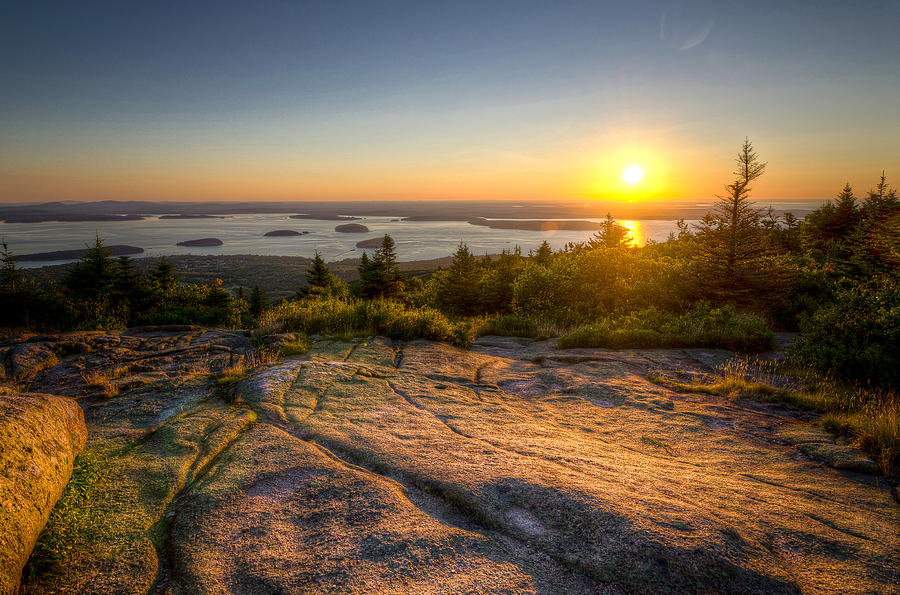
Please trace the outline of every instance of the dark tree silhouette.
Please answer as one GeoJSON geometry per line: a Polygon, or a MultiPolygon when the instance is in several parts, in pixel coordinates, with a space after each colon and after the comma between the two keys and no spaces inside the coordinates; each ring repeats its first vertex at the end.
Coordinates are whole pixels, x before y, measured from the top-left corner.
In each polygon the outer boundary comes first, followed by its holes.
{"type": "Polygon", "coordinates": [[[251,315],[258,318],[265,308],[266,302],[266,297],[264,293],[257,284],[254,286],[250,294],[248,310],[251,315]]]}
{"type": "Polygon", "coordinates": [[[312,262],[305,275],[306,286],[297,291],[297,296],[302,298],[308,296],[342,294],[341,287],[345,285],[331,272],[322,258],[320,253],[316,251],[312,262]]]}
{"type": "Polygon", "coordinates": [[[471,253],[466,244],[460,242],[453,256],[452,264],[441,279],[439,290],[438,300],[443,307],[456,313],[467,315],[473,314],[479,309],[480,275],[480,268],[476,257],[471,253]]]}
{"type": "Polygon", "coordinates": [[[761,213],[754,207],[749,199],[751,188],[750,184],[764,173],[766,164],[760,161],[748,138],[744,143],[736,158],[735,181],[725,186],[726,194],[718,197],[718,201],[713,210],[705,215],[695,227],[697,239],[696,258],[702,285],[712,297],[725,301],[741,301],[746,299],[761,279],[762,271],[753,265],[753,261],[763,255],[767,247],[760,223],[761,213]]]}
{"type": "Polygon", "coordinates": [[[391,236],[386,234],[383,239],[380,247],[376,249],[370,260],[364,252],[359,268],[361,288],[364,296],[369,297],[387,297],[392,298],[402,296],[404,289],[403,277],[396,264],[395,243],[391,236]]]}
{"type": "Polygon", "coordinates": [[[627,248],[632,246],[633,239],[629,237],[629,233],[628,229],[617,223],[609,212],[606,218],[602,224],[603,227],[588,240],[588,247],[594,249],[603,247],[608,248],[627,248]]]}

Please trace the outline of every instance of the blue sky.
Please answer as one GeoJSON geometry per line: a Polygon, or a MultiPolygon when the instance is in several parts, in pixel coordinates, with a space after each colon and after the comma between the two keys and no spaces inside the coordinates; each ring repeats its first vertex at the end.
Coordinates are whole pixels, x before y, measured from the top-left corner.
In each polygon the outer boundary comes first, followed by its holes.
{"type": "Polygon", "coordinates": [[[900,1],[872,0],[859,2],[397,2],[19,3],[5,7],[0,26],[0,200],[143,198],[169,199],[558,198],[610,196],[623,191],[614,177],[626,161],[642,162],[648,174],[643,196],[680,198],[707,195],[727,182],[731,155],[748,134],[771,167],[757,191],[766,196],[831,196],[848,179],[863,191],[883,168],[900,173],[897,106],[900,89],[900,1]]]}

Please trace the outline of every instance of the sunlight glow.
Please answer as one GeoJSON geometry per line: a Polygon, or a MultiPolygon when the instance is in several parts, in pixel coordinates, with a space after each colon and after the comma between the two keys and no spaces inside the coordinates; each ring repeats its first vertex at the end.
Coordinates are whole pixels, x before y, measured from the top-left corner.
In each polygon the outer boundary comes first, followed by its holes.
{"type": "Polygon", "coordinates": [[[628,230],[628,236],[633,242],[634,246],[643,246],[646,242],[646,233],[642,224],[640,221],[630,220],[619,220],[617,223],[628,230]]]}
{"type": "Polygon", "coordinates": [[[633,164],[625,168],[622,174],[623,179],[630,185],[633,185],[641,181],[644,175],[644,171],[640,166],[633,164]]]}

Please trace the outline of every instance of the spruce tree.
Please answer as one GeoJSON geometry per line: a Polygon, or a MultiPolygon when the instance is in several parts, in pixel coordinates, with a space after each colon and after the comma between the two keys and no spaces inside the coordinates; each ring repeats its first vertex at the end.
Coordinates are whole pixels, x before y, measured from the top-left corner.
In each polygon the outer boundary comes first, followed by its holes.
{"type": "Polygon", "coordinates": [[[116,274],[116,266],[98,233],[95,239],[95,244],[87,249],[81,259],[71,269],[65,281],[65,285],[75,300],[94,310],[88,317],[104,314],[109,304],[112,291],[114,287],[116,274]]]}
{"type": "MultiPolygon", "coordinates": [[[[312,262],[305,275],[306,285],[296,292],[298,297],[321,295],[330,295],[342,293],[339,289],[342,283],[329,269],[318,251],[316,251],[312,262]]],[[[364,252],[363,256],[368,262],[368,258],[364,252]]]]}
{"type": "Polygon", "coordinates": [[[364,253],[359,270],[363,295],[367,297],[401,297],[404,289],[403,278],[396,264],[395,244],[391,236],[386,234],[382,241],[382,245],[374,251],[373,259],[369,259],[364,253]]]}
{"type": "Polygon", "coordinates": [[[767,246],[760,224],[761,212],[754,207],[749,199],[751,188],[750,184],[764,173],[766,164],[760,161],[748,138],[736,157],[735,181],[725,186],[726,194],[718,197],[718,201],[713,210],[705,215],[695,227],[697,240],[696,262],[702,286],[711,297],[723,301],[739,301],[747,299],[761,280],[763,271],[755,267],[753,261],[763,255],[767,246]]]}
{"type": "Polygon", "coordinates": [[[21,283],[22,277],[21,271],[18,267],[16,258],[9,249],[5,240],[2,244],[2,253],[0,253],[0,291],[7,292],[14,292],[19,284],[21,283]]]}
{"type": "Polygon", "coordinates": [[[377,294],[379,286],[377,273],[371,260],[368,256],[366,252],[363,252],[358,270],[361,290],[363,296],[368,297],[372,297],[377,294]]]}
{"type": "Polygon", "coordinates": [[[602,247],[609,248],[626,248],[631,247],[633,239],[629,237],[629,232],[627,228],[617,223],[609,212],[606,218],[602,224],[602,228],[592,236],[588,242],[588,246],[593,249],[602,247]]]}
{"type": "Polygon", "coordinates": [[[264,293],[258,285],[254,285],[249,298],[249,304],[248,308],[250,313],[253,317],[258,318],[265,308],[266,302],[266,297],[264,293]]]}
{"type": "Polygon", "coordinates": [[[174,268],[163,255],[157,265],[150,273],[150,278],[154,285],[156,290],[162,299],[169,295],[176,285],[176,279],[173,272],[174,268]]]}
{"type": "Polygon", "coordinates": [[[547,266],[552,258],[552,249],[549,243],[545,239],[539,247],[536,252],[533,253],[533,257],[539,264],[547,266]]]}
{"type": "Polygon", "coordinates": [[[441,280],[438,299],[443,307],[457,313],[466,315],[475,313],[479,306],[480,276],[480,268],[476,258],[469,250],[466,244],[460,242],[453,256],[452,264],[441,280]]]}

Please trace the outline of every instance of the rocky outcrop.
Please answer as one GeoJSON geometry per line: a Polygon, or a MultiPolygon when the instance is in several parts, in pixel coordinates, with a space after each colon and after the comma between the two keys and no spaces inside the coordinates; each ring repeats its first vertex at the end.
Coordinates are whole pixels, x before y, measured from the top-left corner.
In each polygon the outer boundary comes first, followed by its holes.
{"type": "Polygon", "coordinates": [[[790,430],[810,426],[807,414],[773,404],[747,403],[701,393],[681,393],[650,381],[651,372],[674,370],[703,376],[734,354],[707,349],[626,351],[594,349],[556,350],[554,342],[485,336],[469,352],[426,341],[399,343],[379,336],[350,342],[318,338],[306,356],[261,363],[249,356],[250,338],[238,332],[148,328],[81,338],[91,351],[69,355],[33,376],[32,387],[79,396],[95,450],[110,453],[111,471],[95,484],[89,506],[97,525],[66,559],[27,580],[28,592],[376,592],[799,592],[886,592],[897,583],[900,555],[893,546],[900,510],[883,481],[822,464],[808,444],[826,444],[816,435],[786,439],[790,430]],[[107,370],[118,391],[104,392],[81,373],[93,368],[107,370]]]}
{"type": "Polygon", "coordinates": [[[34,342],[19,343],[8,349],[5,358],[9,378],[18,381],[24,381],[33,377],[36,373],[57,363],[58,359],[52,343],[48,342],[38,341],[34,342]]]}
{"type": "Polygon", "coordinates": [[[343,224],[335,227],[335,232],[348,233],[364,233],[369,232],[369,228],[364,225],[360,224],[343,224]]]}
{"type": "Polygon", "coordinates": [[[0,396],[0,594],[17,592],[22,570],[38,537],[72,473],[75,456],[84,448],[87,434],[82,410],[74,400],[69,398],[33,393],[0,396]]]}

